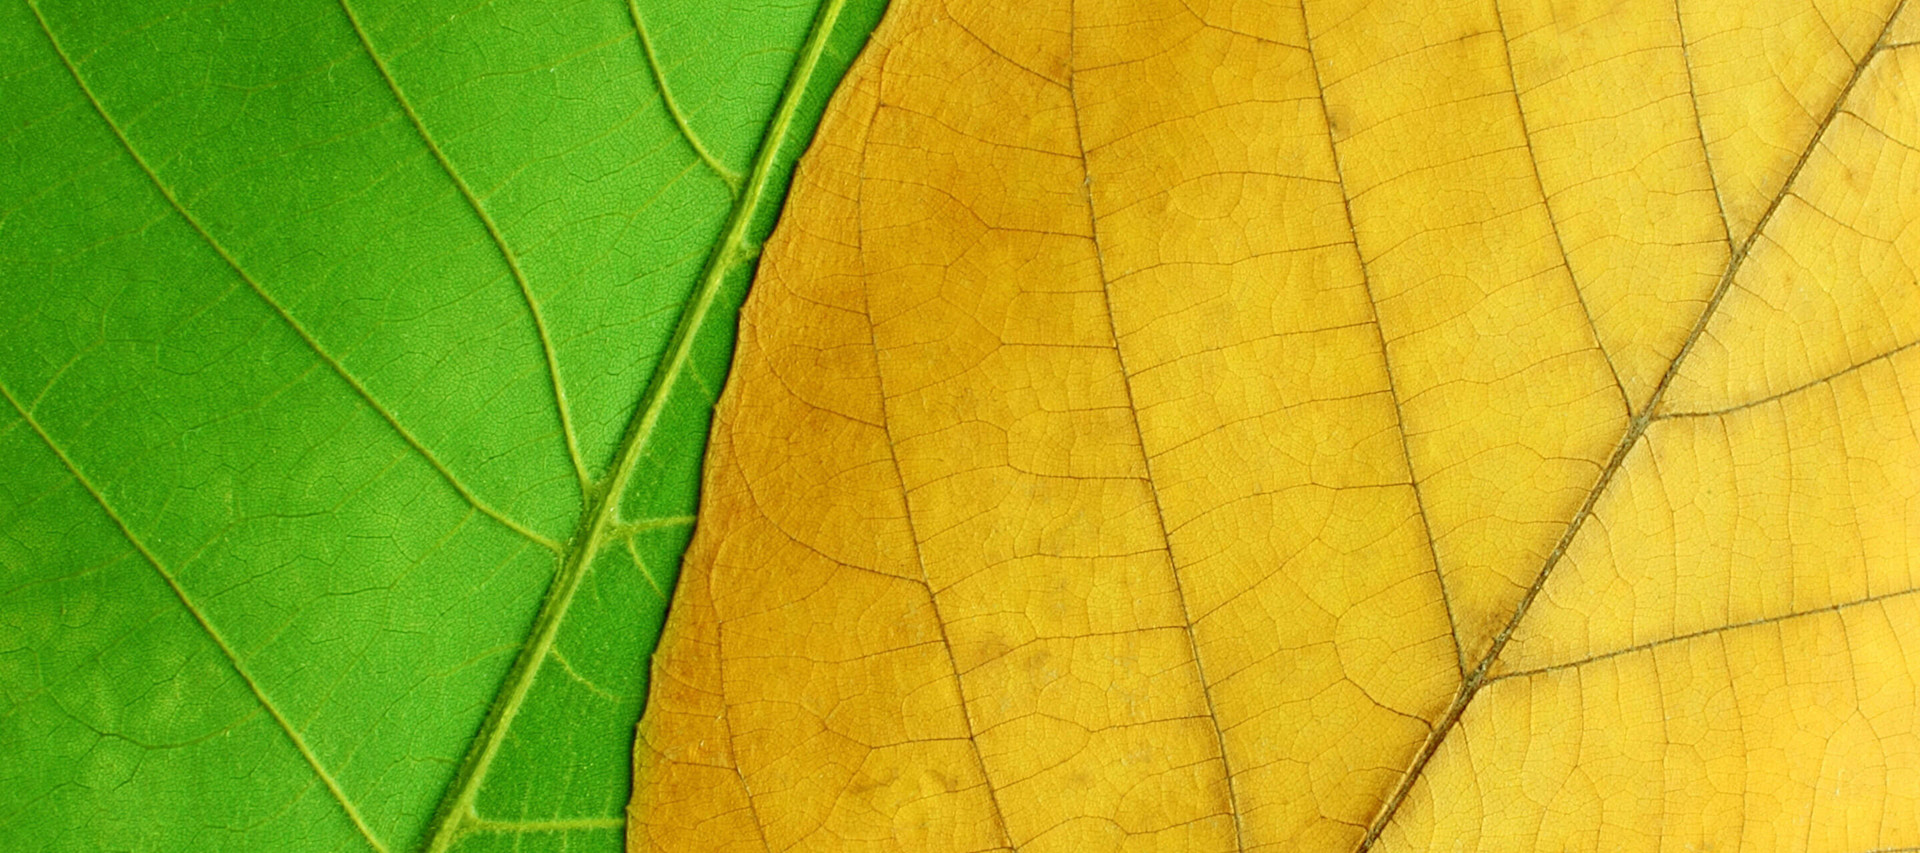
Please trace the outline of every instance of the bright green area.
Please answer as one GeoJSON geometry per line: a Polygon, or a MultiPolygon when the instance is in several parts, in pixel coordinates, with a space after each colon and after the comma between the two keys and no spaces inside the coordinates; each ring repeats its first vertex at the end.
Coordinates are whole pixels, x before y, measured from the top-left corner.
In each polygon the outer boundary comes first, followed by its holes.
{"type": "Polygon", "coordinates": [[[736,313],[796,158],[885,0],[585,0],[558,4],[421,0],[231,0],[227,2],[0,0],[0,724],[0,850],[617,850],[648,663],[690,527],[709,413],[728,364],[736,313]]]}

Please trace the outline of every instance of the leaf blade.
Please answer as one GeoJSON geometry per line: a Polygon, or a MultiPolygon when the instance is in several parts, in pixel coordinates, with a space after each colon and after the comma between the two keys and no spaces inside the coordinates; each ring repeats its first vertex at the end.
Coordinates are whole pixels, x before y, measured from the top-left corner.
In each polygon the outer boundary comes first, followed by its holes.
{"type": "Polygon", "coordinates": [[[640,849],[1321,849],[1762,847],[1876,850],[1920,841],[1905,780],[1920,770],[1911,661],[1916,439],[1910,350],[1920,338],[1911,193],[1884,179],[1916,162],[1912,72],[1889,59],[1905,4],[1433,3],[1024,5],[901,3],[840,97],[761,274],[709,459],[708,486],[642,732],[634,843],[640,849]]]}
{"type": "MultiPolygon", "coordinates": [[[[770,219],[820,93],[865,35],[844,16],[829,61],[798,77],[781,133],[759,152],[814,14],[814,5],[664,11],[665,35],[644,46],[626,0],[553,8],[364,1],[181,8],[172,3],[12,4],[0,24],[0,96],[22,167],[0,182],[0,255],[9,261],[0,380],[7,392],[0,584],[23,593],[2,608],[0,744],[18,756],[0,803],[0,837],[23,849],[218,848],[414,849],[465,754],[503,745],[517,759],[471,779],[466,824],[441,834],[448,847],[617,848],[627,790],[626,749],[644,692],[644,666],[688,524],[708,399],[680,392],[637,473],[616,547],[563,566],[596,472],[609,464],[713,243],[729,225],[734,193],[702,161],[745,157],[764,167],[748,236],[770,219]],[[564,686],[488,741],[469,742],[502,687],[509,698],[564,686]],[[142,554],[177,574],[172,605],[159,580],[120,596],[142,554]],[[84,485],[101,497],[107,518],[69,510],[84,485]],[[552,665],[509,679],[524,647],[552,665]],[[539,617],[542,593],[573,606],[539,617]],[[113,624],[66,623],[86,614],[115,614],[113,624]],[[697,124],[713,150],[687,148],[697,124]],[[663,105],[668,76],[683,110],[663,105]],[[113,521],[136,545],[113,544],[113,521]]],[[[730,333],[727,311],[713,310],[683,376],[717,388],[730,333]]]]}

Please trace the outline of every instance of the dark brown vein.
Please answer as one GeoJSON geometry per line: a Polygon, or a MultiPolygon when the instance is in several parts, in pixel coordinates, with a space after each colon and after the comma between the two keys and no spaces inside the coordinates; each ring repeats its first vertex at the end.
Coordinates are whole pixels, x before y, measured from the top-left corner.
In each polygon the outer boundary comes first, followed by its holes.
{"type": "Polygon", "coordinates": [[[1188,602],[1153,471],[1153,454],[1147,449],[1134,394],[1132,376],[1127,367],[1125,353],[1118,338],[1118,324],[1113,311],[1110,275],[1099,235],[1099,214],[1095,209],[1091,190],[1093,178],[1085,144],[1077,86],[1075,49],[1077,2],[1069,5],[1069,42],[1066,86],[1082,172],[1081,192],[1087,213],[1088,240],[1093,250],[1101,281],[1105,313],[1136,442],[1140,450],[1146,486],[1151,497],[1155,522],[1162,542],[1166,543],[1165,553],[1181,612],[1184,631],[1219,756],[1227,794],[1226,812],[1232,816],[1237,851],[1247,850],[1247,836],[1234,772],[1225,741],[1225,735],[1197,636],[1193,612],[1188,602]]]}
{"type": "Polygon", "coordinates": [[[1702,166],[1706,169],[1709,185],[1712,189],[1726,247],[1730,258],[1736,249],[1719,181],[1714,172],[1712,159],[1702,118],[1689,44],[1685,32],[1684,15],[1680,7],[1680,0],[1674,0],[1673,6],[1676,31],[1681,51],[1682,63],[1686,78],[1689,102],[1696,137],[1700,146],[1702,166]]]}
{"type": "Polygon", "coordinates": [[[1769,404],[1833,382],[1841,378],[1873,365],[1890,361],[1899,355],[1920,346],[1920,341],[1913,341],[1899,346],[1873,357],[1783,391],[1757,399],[1713,410],[1705,410],[1661,413],[1654,420],[1664,420],[1686,418],[1718,417],[1769,404]]]}
{"type": "Polygon", "coordinates": [[[1715,635],[1822,615],[1842,613],[1848,610],[1899,599],[1920,593],[1920,587],[1879,594],[1810,609],[1790,612],[1722,625],[1644,642],[1571,661],[1490,676],[1484,682],[1489,685],[1502,681],[1526,678],[1585,666],[1604,661],[1715,635]]]}
{"type": "MultiPolygon", "coordinates": [[[[927,590],[929,605],[960,701],[963,722],[966,726],[970,751],[985,788],[1001,838],[1009,849],[1017,850],[997,789],[988,770],[978,739],[982,729],[975,719],[963,676],[965,672],[959,667],[945,616],[942,612],[939,597],[926,566],[921,537],[911,504],[911,495],[898,454],[898,442],[894,436],[888,411],[888,392],[879,358],[880,348],[870,310],[866,310],[864,319],[869,332],[868,343],[874,359],[875,383],[879,399],[881,428],[885,438],[893,474],[901,489],[901,507],[913,545],[914,562],[920,573],[919,583],[927,590]]],[[[871,132],[885,103],[876,105],[866,124],[866,138],[862,139],[859,188],[866,182],[866,152],[871,150],[871,132]]],[[[854,232],[864,280],[868,280],[865,268],[865,244],[863,232],[856,228],[854,232]]],[[[856,207],[862,203],[863,195],[856,195],[854,202],[856,207]]],[[[871,301],[863,289],[863,300],[871,301]]]]}
{"type": "Polygon", "coordinates": [[[1422,534],[1445,614],[1453,647],[1457,673],[1464,680],[1466,676],[1465,650],[1440,561],[1419,478],[1414,467],[1403,414],[1404,410],[1392,366],[1384,330],[1379,320],[1379,307],[1367,261],[1359,246],[1359,238],[1352,206],[1353,195],[1349,191],[1337,145],[1333,138],[1333,117],[1325,95],[1326,89],[1312,45],[1312,31],[1303,1],[1300,6],[1302,32],[1310,65],[1313,71],[1327,143],[1327,150],[1337,178],[1343,214],[1367,299],[1387,387],[1409,485],[1421,524],[1422,534]]]}
{"type": "Polygon", "coordinates": [[[1531,175],[1544,210],[1561,266],[1566,272],[1568,285],[1572,289],[1593,342],[1594,349],[1600,353],[1626,413],[1632,415],[1633,404],[1611,356],[1607,351],[1596,322],[1575,275],[1559,222],[1554,213],[1552,199],[1544,185],[1538,154],[1533,144],[1533,134],[1528,121],[1512,53],[1511,41],[1498,0],[1494,0],[1493,7],[1503,59],[1507,70],[1515,117],[1519,124],[1531,175]]]}
{"type": "Polygon", "coordinates": [[[728,743],[729,761],[728,768],[738,780],[750,815],[763,849],[768,853],[775,853],[766,834],[767,821],[761,815],[749,781],[741,767],[735,745],[738,741],[732,726],[730,709],[725,704],[724,690],[725,678],[725,622],[718,622],[715,627],[715,642],[716,652],[714,659],[717,680],[721,687],[721,711],[718,716],[728,743]]]}
{"type": "Polygon", "coordinates": [[[1551,575],[1631,452],[1653,422],[1663,398],[1693,348],[1704,335],[1743,264],[1792,189],[1851,94],[1881,51],[1907,0],[1899,0],[1871,49],[1860,59],[1747,239],[1738,247],[1680,349],[1657,384],[1646,408],[1630,420],[1628,428],[1583,503],[1567,524],[1558,543],[1546,557],[1535,578],[1484,656],[1463,682],[1435,730],[1422,747],[1379,812],[1357,850],[1364,853],[1373,846],[1479,690],[1486,685],[1489,673],[1551,575]]]}

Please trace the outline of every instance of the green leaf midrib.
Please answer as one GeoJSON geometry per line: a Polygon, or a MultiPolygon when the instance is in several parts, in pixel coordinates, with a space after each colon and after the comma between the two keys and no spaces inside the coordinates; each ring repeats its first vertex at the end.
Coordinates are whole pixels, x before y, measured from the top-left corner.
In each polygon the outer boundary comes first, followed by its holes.
{"type": "MultiPolygon", "coordinates": [[[[638,461],[649,447],[675,386],[684,378],[699,379],[688,369],[697,336],[708,326],[724,283],[740,267],[757,263],[761,246],[749,236],[768,206],[781,203],[784,193],[773,192],[778,159],[847,0],[823,1],[781,94],[779,106],[762,137],[747,182],[738,186],[721,238],[713,248],[662,357],[616,451],[610,475],[588,488],[589,508],[567,548],[561,570],[554,579],[522,647],[429,828],[428,852],[442,853],[456,844],[469,828],[488,828],[473,807],[491,764],[540,669],[550,655],[561,623],[593,561],[608,542],[632,536],[638,529],[681,523],[681,518],[623,520],[619,509],[638,461]]],[[[699,141],[671,96],[636,7],[629,3],[637,34],[677,128],[701,159],[724,180],[729,176],[699,141]]]]}

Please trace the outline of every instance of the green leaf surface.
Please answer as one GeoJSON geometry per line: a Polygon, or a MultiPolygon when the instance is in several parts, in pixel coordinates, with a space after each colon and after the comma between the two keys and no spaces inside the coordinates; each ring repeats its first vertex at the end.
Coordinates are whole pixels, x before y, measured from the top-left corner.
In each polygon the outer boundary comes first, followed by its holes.
{"type": "Polygon", "coordinates": [[[595,0],[563,3],[367,0],[240,0],[208,3],[15,0],[0,5],[0,487],[0,850],[619,850],[633,730],[646,690],[647,663],[691,524],[707,422],[730,356],[735,316],[792,171],[834,86],[878,17],[884,0],[595,0]]]}

